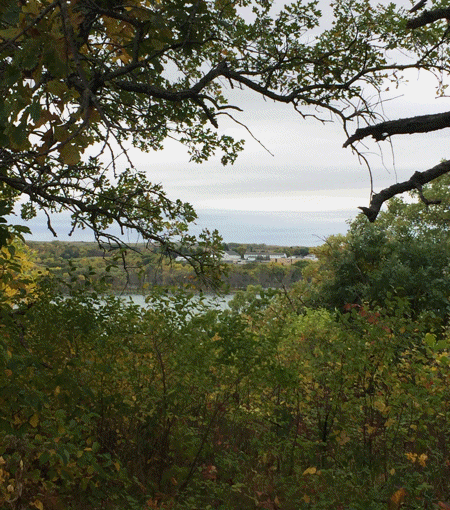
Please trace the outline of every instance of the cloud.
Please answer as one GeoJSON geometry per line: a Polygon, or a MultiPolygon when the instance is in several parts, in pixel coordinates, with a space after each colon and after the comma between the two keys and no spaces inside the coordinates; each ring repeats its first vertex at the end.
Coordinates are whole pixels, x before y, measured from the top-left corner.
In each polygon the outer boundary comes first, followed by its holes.
{"type": "Polygon", "coordinates": [[[198,210],[199,217],[196,228],[199,232],[201,228],[216,229],[221,233],[225,242],[252,243],[262,243],[270,245],[289,246],[315,246],[323,244],[328,236],[343,233],[348,229],[348,220],[354,218],[357,213],[353,210],[346,210],[329,212],[319,211],[301,212],[289,212],[226,210],[216,209],[212,210],[198,210]]]}
{"type": "Polygon", "coordinates": [[[256,193],[247,192],[247,193],[231,197],[216,197],[203,199],[197,202],[197,210],[207,209],[211,210],[215,208],[223,210],[254,212],[275,212],[279,213],[288,212],[308,212],[317,213],[326,211],[330,212],[355,209],[360,205],[364,205],[368,202],[368,198],[366,190],[333,189],[331,193],[330,190],[322,190],[298,192],[293,192],[289,191],[283,192],[280,190],[274,192],[268,191],[256,193]]]}

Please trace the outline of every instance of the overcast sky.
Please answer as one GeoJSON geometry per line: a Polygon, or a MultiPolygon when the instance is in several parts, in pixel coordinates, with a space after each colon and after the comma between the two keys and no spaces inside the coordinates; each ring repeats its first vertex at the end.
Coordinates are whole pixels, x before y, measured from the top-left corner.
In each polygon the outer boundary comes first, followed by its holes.
{"type": "MultiPolygon", "coordinates": [[[[288,105],[275,104],[247,91],[238,91],[235,103],[244,108],[244,112],[236,116],[273,155],[252,139],[244,128],[225,119],[220,122],[219,131],[246,140],[245,149],[233,166],[222,167],[219,156],[201,165],[189,163],[189,158],[183,147],[171,140],[166,143],[165,150],[149,155],[132,152],[132,158],[137,168],[145,169],[153,182],[162,183],[170,198],[179,198],[193,205],[199,216],[198,227],[218,228],[226,242],[255,242],[284,245],[320,245],[328,235],[345,232],[347,228],[346,220],[354,218],[360,206],[368,205],[370,194],[369,172],[350,148],[341,148],[346,138],[340,123],[323,124],[311,118],[305,120],[288,105]]],[[[446,156],[448,129],[439,132],[393,138],[393,148],[387,140],[379,145],[369,140],[365,141],[365,151],[373,173],[375,192],[398,181],[406,180],[417,170],[422,171],[438,164],[446,156]]],[[[448,110],[448,98],[435,99],[435,81],[424,73],[410,72],[408,85],[393,93],[397,98],[384,104],[384,115],[391,119],[448,110]]],[[[44,228],[35,229],[34,239],[45,237],[44,228]]],[[[60,231],[60,240],[66,240],[64,229],[60,231]]],[[[81,232],[73,238],[81,238],[81,232]]]]}
{"type": "MultiPolygon", "coordinates": [[[[239,118],[274,156],[252,139],[243,127],[224,122],[220,127],[223,132],[247,140],[244,151],[233,166],[222,167],[218,156],[201,165],[189,163],[187,153],[173,142],[167,143],[166,150],[155,154],[150,158],[135,154],[134,159],[139,167],[145,168],[153,182],[162,182],[170,197],[179,198],[192,204],[198,213],[200,225],[219,229],[226,241],[247,242],[259,242],[290,245],[304,244],[308,245],[321,244],[327,235],[346,232],[348,226],[346,220],[354,218],[360,206],[368,205],[370,196],[370,180],[368,171],[351,149],[341,147],[346,138],[340,123],[322,124],[312,118],[304,119],[289,106],[274,103],[246,93],[238,103],[246,109],[239,118]]],[[[433,133],[398,137],[380,144],[366,140],[364,151],[371,165],[375,192],[398,181],[406,180],[417,170],[421,171],[436,165],[446,154],[448,130],[433,133]]],[[[442,111],[448,108],[446,99],[435,100],[435,82],[430,78],[411,71],[409,84],[395,94],[401,96],[385,105],[385,117],[392,119],[442,111]]]]}

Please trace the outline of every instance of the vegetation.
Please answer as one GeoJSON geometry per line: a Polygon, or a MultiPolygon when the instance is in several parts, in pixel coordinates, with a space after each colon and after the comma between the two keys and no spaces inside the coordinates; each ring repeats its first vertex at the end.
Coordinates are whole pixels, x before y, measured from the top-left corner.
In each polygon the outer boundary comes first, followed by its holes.
{"type": "MultiPolygon", "coordinates": [[[[47,271],[61,281],[61,291],[69,280],[76,277],[82,286],[86,278],[97,285],[104,284],[105,292],[124,292],[145,293],[152,286],[176,286],[182,288],[197,287],[194,270],[185,262],[176,262],[166,257],[157,250],[150,250],[141,245],[137,245],[127,252],[121,253],[126,262],[124,267],[123,260],[113,251],[107,251],[99,247],[97,243],[81,242],[36,242],[30,241],[26,243],[34,252],[32,258],[37,267],[47,271]]],[[[302,268],[308,265],[309,261],[300,259],[286,264],[272,262],[260,263],[250,262],[237,265],[230,264],[221,276],[222,285],[230,290],[244,289],[249,285],[258,285],[277,288],[288,287],[302,278],[302,268]]],[[[246,251],[276,250],[280,253],[307,254],[310,250],[306,247],[276,247],[264,245],[240,245],[231,243],[225,247],[246,251]]]]}
{"type": "Polygon", "coordinates": [[[442,197],[440,206],[428,206],[418,199],[417,192],[411,195],[416,199],[414,205],[397,198],[390,201],[387,210],[381,213],[377,222],[372,224],[358,217],[351,225],[347,235],[328,238],[327,243],[315,251],[319,261],[307,269],[305,276],[314,290],[310,293],[312,306],[325,306],[331,309],[340,308],[349,303],[361,305],[368,301],[382,306],[388,300],[394,298],[405,299],[414,318],[426,321],[430,318],[434,324],[438,319],[443,325],[447,324],[450,310],[449,306],[450,282],[448,278],[450,251],[448,215],[450,177],[444,175],[425,190],[430,197],[442,197]]]}
{"type": "MultiPolygon", "coordinates": [[[[273,16],[270,0],[127,1],[5,0],[0,11],[0,192],[0,507],[16,510],[122,510],[126,509],[197,510],[401,509],[449,508],[450,335],[449,314],[448,161],[374,196],[365,216],[352,224],[348,235],[329,239],[316,252],[319,262],[303,268],[302,279],[290,288],[268,289],[254,285],[237,293],[228,310],[220,310],[182,289],[150,287],[145,309],[106,295],[89,258],[82,275],[68,263],[78,255],[99,260],[97,248],[63,245],[53,261],[54,275],[38,265],[38,256],[22,243],[24,228],[11,226],[5,219],[21,196],[28,195],[21,214],[30,219],[39,208],[50,214],[61,209],[71,210],[73,227],[92,227],[98,239],[126,249],[107,229],[112,223],[138,231],[151,249],[141,267],[152,268],[163,257],[181,253],[197,272],[216,280],[222,276],[219,258],[224,247],[218,234],[205,232],[196,240],[187,231],[196,214],[188,204],[169,201],[159,185],[150,184],[140,170],[115,167],[116,155],[130,143],[143,151],[158,150],[168,136],[186,143],[194,160],[202,161],[221,150],[223,163],[233,162],[242,144],[218,133],[218,117],[236,111],[225,96],[225,83],[246,87],[273,100],[290,103],[303,115],[309,105],[334,113],[347,126],[351,119],[372,121],[374,111],[366,96],[379,93],[407,67],[434,70],[442,77],[448,69],[447,28],[435,22],[450,16],[449,7],[425,12],[407,21],[404,10],[390,6],[373,8],[367,0],[338,0],[333,6],[333,25],[320,33],[317,3],[292,3],[273,16]],[[420,200],[410,204],[392,196],[413,189],[420,200]],[[407,64],[389,61],[390,51],[410,58],[407,64]],[[390,197],[386,212],[379,207],[390,197]],[[112,171],[103,157],[108,152],[112,171]]],[[[444,115],[358,128],[347,145],[372,134],[377,139],[447,126],[444,115]]],[[[113,259],[104,270],[117,278],[113,259]]],[[[273,266],[274,277],[282,281],[281,267],[273,266]]]]}
{"type": "MultiPolygon", "coordinates": [[[[1,259],[5,282],[14,282],[14,291],[2,292],[0,342],[0,506],[21,509],[204,509],[373,509],[428,508],[448,502],[448,475],[450,452],[448,443],[450,351],[447,266],[438,264],[444,253],[428,253],[437,259],[419,267],[413,264],[420,243],[446,240],[447,223],[440,223],[448,205],[428,209],[420,202],[409,204],[395,199],[376,225],[356,219],[347,236],[332,238],[316,251],[319,261],[303,269],[305,278],[290,289],[278,290],[253,286],[237,293],[225,311],[182,290],[151,288],[146,309],[98,293],[87,277],[81,287],[78,276],[66,281],[66,294],[63,298],[54,277],[38,272],[31,253],[16,240],[14,249],[1,259]]],[[[447,182],[439,181],[426,192],[439,194],[447,182]]],[[[61,244],[60,255],[74,256],[73,246],[61,244]]],[[[94,249],[83,242],[82,250],[94,249]]]]}

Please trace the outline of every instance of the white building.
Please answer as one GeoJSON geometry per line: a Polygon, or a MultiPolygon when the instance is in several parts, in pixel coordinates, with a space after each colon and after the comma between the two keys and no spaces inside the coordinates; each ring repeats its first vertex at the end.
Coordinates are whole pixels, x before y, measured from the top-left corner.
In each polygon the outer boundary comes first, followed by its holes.
{"type": "Polygon", "coordinates": [[[225,251],[222,257],[222,262],[231,263],[235,263],[240,262],[241,258],[240,254],[234,251],[225,251]]]}
{"type": "Polygon", "coordinates": [[[244,255],[244,259],[249,262],[256,261],[262,262],[275,261],[279,259],[286,259],[286,253],[264,252],[246,252],[244,255]]]}

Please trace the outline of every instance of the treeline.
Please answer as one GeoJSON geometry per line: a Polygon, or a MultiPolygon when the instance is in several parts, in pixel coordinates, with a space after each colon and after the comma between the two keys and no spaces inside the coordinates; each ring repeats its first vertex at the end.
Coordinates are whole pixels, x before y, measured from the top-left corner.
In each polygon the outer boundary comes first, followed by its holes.
{"type": "Polygon", "coordinates": [[[304,257],[309,254],[309,247],[301,246],[288,246],[268,245],[264,243],[251,243],[247,244],[237,243],[224,243],[223,246],[224,250],[238,252],[243,258],[245,253],[252,252],[267,252],[284,254],[288,257],[304,257]]]}
{"type": "MultiPolygon", "coordinates": [[[[33,257],[36,264],[43,269],[48,269],[51,273],[62,281],[67,281],[72,278],[88,278],[96,283],[104,282],[105,286],[114,292],[122,291],[141,292],[153,286],[175,286],[182,287],[195,283],[195,273],[189,264],[172,260],[161,254],[155,249],[150,249],[142,245],[135,245],[130,251],[119,253],[104,249],[95,243],[83,242],[44,242],[28,241],[28,245],[35,253],[33,257]]],[[[223,284],[232,290],[245,288],[249,285],[259,285],[265,288],[289,287],[302,278],[302,270],[310,262],[300,259],[289,264],[263,263],[227,264],[222,275],[223,284]]],[[[281,254],[308,254],[309,247],[278,247],[261,244],[243,244],[230,243],[223,248],[243,253],[247,251],[276,251],[281,254]]]]}

